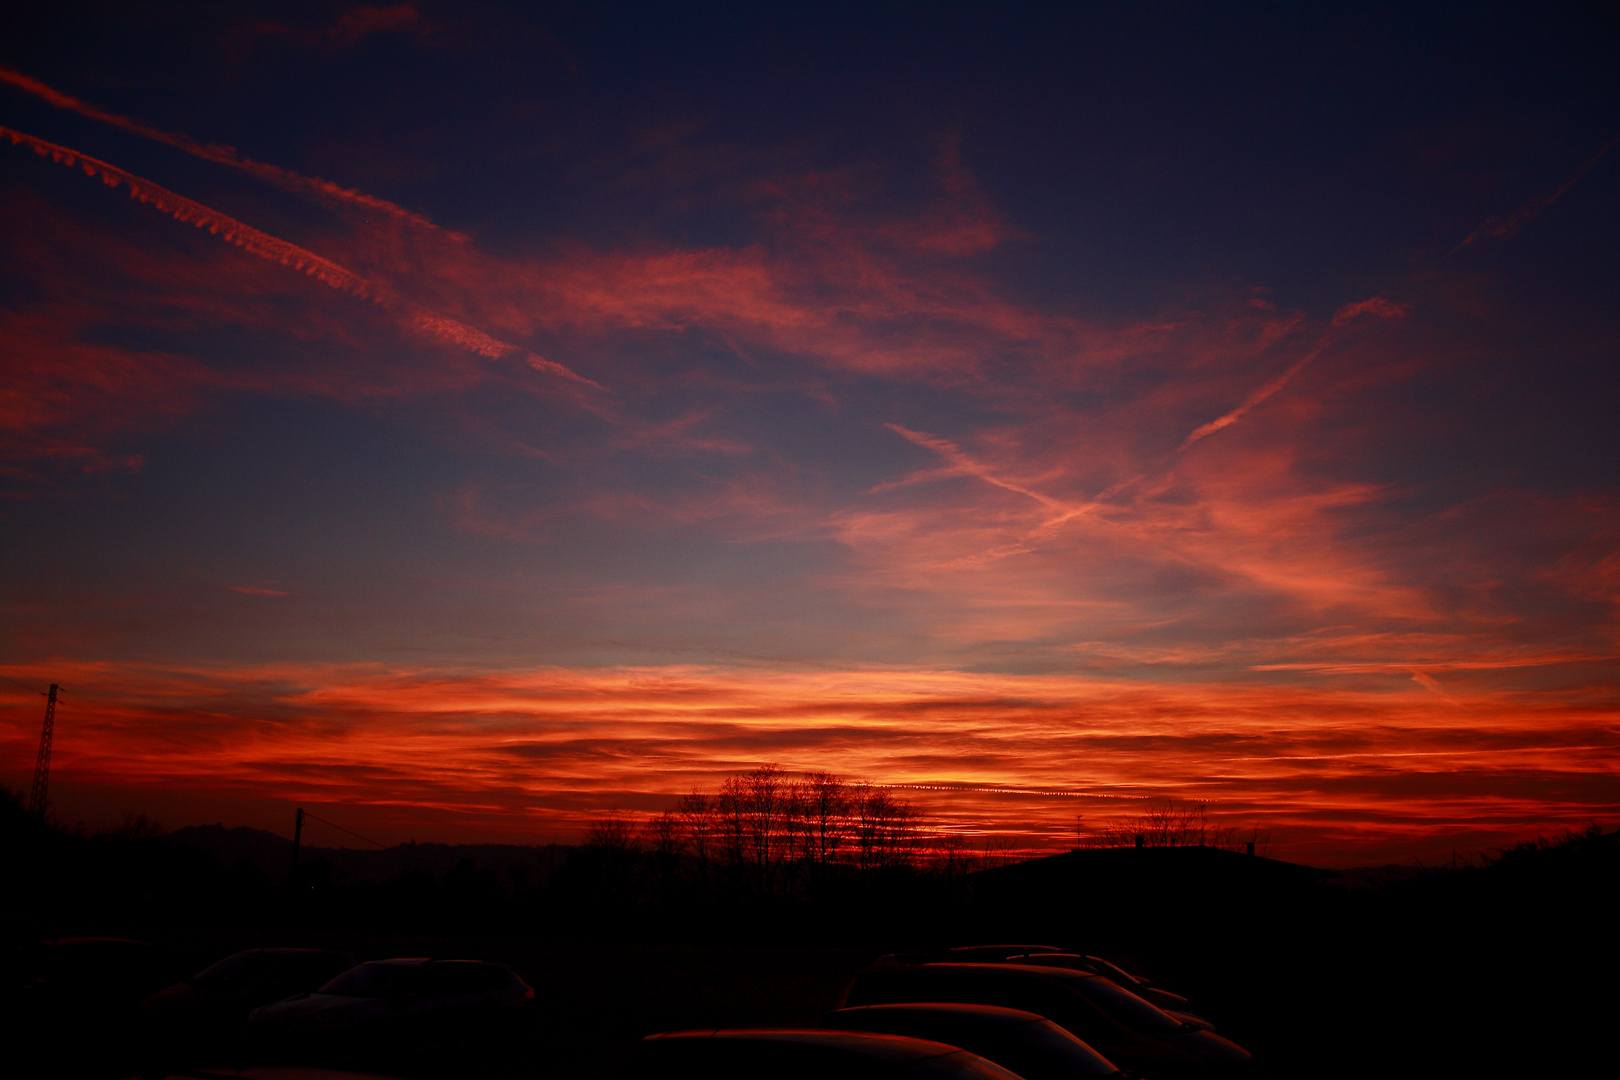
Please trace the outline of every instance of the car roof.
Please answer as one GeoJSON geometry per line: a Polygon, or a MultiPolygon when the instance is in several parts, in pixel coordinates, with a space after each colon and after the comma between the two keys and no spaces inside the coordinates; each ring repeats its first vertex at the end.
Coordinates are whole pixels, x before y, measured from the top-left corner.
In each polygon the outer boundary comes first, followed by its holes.
{"type": "Polygon", "coordinates": [[[1015,974],[1026,977],[1041,976],[1076,982],[1091,980],[1109,981],[1089,972],[1068,968],[1030,964],[944,962],[918,965],[922,969],[987,970],[1015,974]]]}
{"type": "Polygon", "coordinates": [[[960,1048],[942,1043],[903,1036],[818,1029],[761,1028],[757,1029],[705,1029],[662,1033],[646,1036],[645,1042],[697,1041],[711,1039],[744,1042],[780,1042],[842,1050],[885,1061],[906,1062],[960,1053],[960,1048]]]}
{"type": "Polygon", "coordinates": [[[383,965],[405,967],[419,967],[429,965],[452,965],[489,966],[511,971],[510,966],[504,963],[460,958],[406,957],[398,957],[365,962],[370,965],[383,965]]]}
{"type": "Polygon", "coordinates": [[[388,1080],[388,1078],[374,1074],[296,1065],[254,1065],[227,1069],[185,1070],[159,1074],[169,1080],[388,1080]]]}
{"type": "Polygon", "coordinates": [[[1068,952],[1036,951],[1034,952],[1015,954],[1022,956],[1035,956],[1046,957],[1056,959],[1089,959],[1083,954],[1068,952]]]}
{"type": "Polygon", "coordinates": [[[1011,1026],[1047,1019],[1038,1014],[1022,1010],[993,1005],[947,1002],[900,1002],[847,1007],[827,1014],[829,1020],[850,1013],[926,1013],[932,1015],[952,1015],[964,1019],[1011,1026]]]}

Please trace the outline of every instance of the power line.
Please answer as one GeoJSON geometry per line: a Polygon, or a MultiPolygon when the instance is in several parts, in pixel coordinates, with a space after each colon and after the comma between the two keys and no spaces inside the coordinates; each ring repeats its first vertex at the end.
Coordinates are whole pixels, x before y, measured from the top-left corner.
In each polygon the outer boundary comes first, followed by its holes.
{"type": "Polygon", "coordinates": [[[32,693],[44,695],[46,691],[41,690],[34,686],[25,683],[19,680],[6,676],[0,675],[0,680],[11,683],[32,693]]]}
{"type": "Polygon", "coordinates": [[[362,835],[312,814],[307,811],[303,811],[304,817],[320,822],[339,831],[367,842],[380,848],[385,849],[391,846],[362,835]]]}

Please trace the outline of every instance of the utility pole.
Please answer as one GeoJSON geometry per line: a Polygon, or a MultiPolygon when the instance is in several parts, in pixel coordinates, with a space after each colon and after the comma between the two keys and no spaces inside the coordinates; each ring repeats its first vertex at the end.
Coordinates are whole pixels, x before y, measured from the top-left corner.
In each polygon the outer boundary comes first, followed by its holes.
{"type": "Polygon", "coordinates": [[[42,732],[30,796],[29,809],[34,816],[43,819],[47,808],[49,771],[53,737],[54,715],[60,686],[53,683],[49,688],[42,732]]]}
{"type": "Polygon", "coordinates": [[[295,831],[293,841],[293,849],[291,867],[289,875],[289,881],[296,875],[299,859],[301,839],[301,834],[305,813],[304,809],[300,807],[295,810],[295,831]]]}

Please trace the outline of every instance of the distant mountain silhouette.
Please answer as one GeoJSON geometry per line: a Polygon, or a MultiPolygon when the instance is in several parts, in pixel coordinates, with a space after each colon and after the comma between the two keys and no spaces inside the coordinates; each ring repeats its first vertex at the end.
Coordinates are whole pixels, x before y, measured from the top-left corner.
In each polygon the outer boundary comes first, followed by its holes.
{"type": "Polygon", "coordinates": [[[1133,848],[1085,848],[984,870],[973,875],[977,882],[1005,882],[1018,888],[1041,882],[1099,875],[1121,883],[1133,880],[1150,883],[1162,878],[1173,878],[1181,882],[1197,879],[1227,883],[1248,882],[1269,886],[1286,883],[1312,884],[1341,875],[1334,871],[1202,845],[1133,848]]]}
{"type": "Polygon", "coordinates": [[[1218,920],[1239,912],[1300,899],[1317,891],[1325,880],[1339,877],[1337,872],[1204,846],[1083,849],[983,870],[969,876],[969,887],[980,916],[1033,933],[1060,934],[1080,914],[1115,925],[1150,925],[1156,920],[1186,918],[1189,914],[1218,920]]]}
{"type": "Polygon", "coordinates": [[[229,866],[244,859],[270,876],[286,873],[290,864],[292,841],[267,831],[246,827],[228,827],[216,824],[182,827],[164,835],[166,841],[203,851],[213,856],[224,866],[229,866]]]}

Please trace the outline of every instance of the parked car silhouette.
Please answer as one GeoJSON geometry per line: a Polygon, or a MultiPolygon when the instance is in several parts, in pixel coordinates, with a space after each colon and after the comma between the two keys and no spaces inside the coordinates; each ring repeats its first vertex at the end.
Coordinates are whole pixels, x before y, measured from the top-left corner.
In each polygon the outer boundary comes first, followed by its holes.
{"type": "Polygon", "coordinates": [[[1043,951],[1006,957],[1006,962],[1068,968],[1085,971],[1104,977],[1160,1007],[1169,1010],[1185,1010],[1188,1004],[1186,997],[1153,986],[1150,980],[1132,974],[1103,958],[1073,953],[1060,953],[1043,951]]]}
{"type": "Polygon", "coordinates": [[[1211,1031],[1217,1030],[1211,1022],[1187,1011],[1188,1000],[1183,996],[1149,985],[1147,981],[1126,972],[1114,965],[1101,959],[1077,954],[1036,953],[1027,955],[1008,957],[1007,963],[1069,969],[1083,971],[1106,978],[1173,1015],[1211,1031]]]}
{"type": "Polygon", "coordinates": [[[1252,1055],[1227,1039],[1176,1018],[1105,978],[1076,970],[1008,964],[931,964],[911,966],[872,968],[856,974],[842,1004],[847,1006],[915,1002],[954,1002],[995,1005],[1029,1011],[1052,1020],[1122,1067],[1157,1076],[1200,1076],[1245,1066],[1252,1055]]]}
{"type": "Polygon", "coordinates": [[[1016,945],[993,945],[957,946],[932,957],[932,962],[975,963],[1000,963],[1013,956],[1041,953],[1065,953],[1061,947],[1050,945],[1016,945]]]}
{"type": "Polygon", "coordinates": [[[391,1080],[391,1078],[374,1073],[314,1067],[279,1065],[248,1065],[250,1066],[191,1069],[143,1074],[140,1080],[391,1080]]]}
{"type": "Polygon", "coordinates": [[[147,999],[143,1008],[152,1017],[177,1022],[227,1024],[244,1021],[252,1009],[297,994],[313,991],[359,963],[354,954],[333,950],[297,948],[258,948],[229,955],[183,982],[165,988],[147,999]]]}
{"type": "Polygon", "coordinates": [[[1004,1067],[1026,1080],[1074,1080],[1081,1077],[1119,1077],[1122,1070],[1067,1030],[1032,1012],[995,1006],[954,1003],[907,1003],[859,1006],[828,1012],[822,1019],[822,1028],[882,1033],[926,1039],[958,1046],[1004,1067]]]}
{"type": "Polygon", "coordinates": [[[260,1035],[317,1036],[368,1034],[412,1039],[457,1027],[502,1021],[514,1017],[534,996],[534,991],[505,964],[463,960],[401,958],[359,964],[313,991],[254,1009],[248,1026],[260,1035]]]}
{"type": "Polygon", "coordinates": [[[899,1036],[838,1031],[786,1029],[737,1029],[675,1032],[647,1036],[624,1080],[865,1080],[1020,1080],[1017,1076],[1002,1067],[953,1045],[899,1036]]]}

